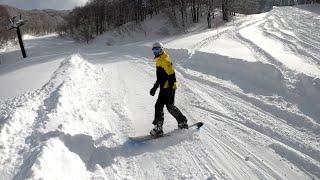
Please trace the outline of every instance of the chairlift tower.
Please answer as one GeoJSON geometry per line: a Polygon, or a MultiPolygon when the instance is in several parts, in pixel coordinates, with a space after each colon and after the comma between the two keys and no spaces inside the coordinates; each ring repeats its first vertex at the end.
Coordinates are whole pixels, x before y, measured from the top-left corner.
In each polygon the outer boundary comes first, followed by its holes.
{"type": "Polygon", "coordinates": [[[9,30],[16,29],[17,34],[19,42],[19,43],[23,57],[24,58],[26,58],[27,57],[23,42],[20,30],[20,27],[24,25],[25,23],[25,22],[21,17],[21,15],[20,15],[18,20],[17,21],[17,16],[15,16],[11,18],[10,17],[10,21],[9,30]]]}

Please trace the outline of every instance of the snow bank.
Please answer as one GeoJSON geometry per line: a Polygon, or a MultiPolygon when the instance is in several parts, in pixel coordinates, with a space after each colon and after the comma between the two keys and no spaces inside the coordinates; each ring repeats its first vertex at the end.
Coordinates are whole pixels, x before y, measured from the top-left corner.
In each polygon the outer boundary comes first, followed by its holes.
{"type": "Polygon", "coordinates": [[[295,165],[300,169],[308,174],[314,179],[320,178],[320,164],[317,162],[307,157],[306,157],[299,152],[287,147],[277,143],[274,143],[269,146],[271,148],[278,154],[295,165]]]}
{"type": "Polygon", "coordinates": [[[217,54],[206,53],[197,51],[192,57],[192,58],[184,62],[183,65],[186,68],[192,69],[203,73],[213,75],[219,78],[226,80],[231,80],[235,84],[245,91],[246,91],[258,94],[272,93],[268,95],[272,95],[274,93],[282,91],[284,85],[283,76],[280,70],[279,70],[274,66],[269,64],[265,64],[261,62],[249,62],[245,60],[238,59],[234,59],[226,56],[222,56],[217,54]]]}
{"type": "Polygon", "coordinates": [[[213,42],[209,43],[204,47],[199,50],[200,51],[210,53],[218,54],[224,56],[228,56],[232,58],[237,59],[241,58],[243,60],[250,61],[248,62],[253,62],[257,61],[253,54],[249,49],[245,47],[245,45],[231,37],[226,36],[228,35],[223,35],[218,39],[213,42]]]}
{"type": "Polygon", "coordinates": [[[56,33],[51,33],[53,34],[49,34],[40,36],[36,36],[29,34],[24,34],[23,36],[23,40],[28,40],[39,39],[51,37],[58,37],[58,34],[56,33]]]}
{"type": "MultiPolygon", "coordinates": [[[[192,70],[218,78],[223,80],[230,81],[241,89],[246,93],[252,93],[257,95],[270,96],[279,96],[284,98],[284,100],[298,105],[298,108],[316,121],[310,121],[310,118],[292,116],[290,121],[296,125],[301,126],[307,126],[317,132],[319,132],[318,125],[315,125],[320,122],[320,104],[319,106],[320,98],[320,85],[319,78],[310,77],[304,74],[296,74],[296,80],[292,85],[284,76],[281,70],[274,65],[261,62],[250,62],[240,59],[235,59],[230,57],[217,54],[208,53],[197,51],[193,54],[189,54],[188,50],[178,49],[167,49],[171,57],[176,63],[180,64],[183,68],[192,70]]],[[[287,120],[288,116],[289,115],[285,115],[287,120]]]]}
{"type": "Polygon", "coordinates": [[[42,151],[39,156],[31,170],[33,172],[29,179],[44,179],[48,180],[61,179],[76,179],[78,180],[89,179],[89,175],[86,170],[86,166],[82,162],[79,156],[69,151],[69,149],[65,147],[64,143],[57,139],[49,139],[45,144],[42,149],[42,151]]]}
{"type": "Polygon", "coordinates": [[[78,134],[82,133],[93,134],[90,130],[92,128],[99,132],[106,132],[106,125],[102,122],[104,118],[99,118],[99,95],[95,94],[99,87],[97,84],[100,79],[100,72],[92,65],[86,61],[79,55],[74,55],[62,62],[58,69],[54,72],[50,80],[40,89],[13,99],[1,104],[0,119],[1,124],[0,147],[0,161],[3,166],[0,167],[0,179],[11,179],[13,176],[15,179],[30,178],[58,178],[67,175],[73,179],[86,178],[85,174],[79,172],[85,173],[85,164],[78,163],[82,160],[73,153],[68,151],[68,148],[64,147],[62,143],[57,140],[49,140],[62,134],[78,134]],[[93,94],[97,98],[91,98],[93,94]]]}
{"type": "MultiPolygon", "coordinates": [[[[41,107],[43,112],[45,112],[42,119],[49,119],[48,126],[56,127],[62,125],[64,130],[72,134],[80,132],[88,128],[85,126],[74,126],[75,121],[82,121],[87,118],[94,119],[99,119],[99,117],[96,117],[96,109],[98,105],[94,103],[99,103],[99,99],[92,99],[98,89],[96,85],[100,79],[99,72],[95,67],[86,61],[79,55],[75,55],[70,58],[72,59],[62,62],[60,69],[67,72],[68,76],[62,78],[62,83],[58,83],[58,85],[55,90],[51,92],[49,97],[43,101],[45,106],[41,107]]],[[[48,86],[53,86],[50,84],[57,84],[54,82],[60,79],[59,74],[49,82],[48,86]]]]}
{"type": "Polygon", "coordinates": [[[312,49],[316,49],[317,52],[317,46],[313,46],[314,39],[320,39],[317,33],[318,29],[319,21],[312,18],[319,16],[310,12],[301,12],[297,9],[288,7],[287,10],[276,8],[262,20],[251,26],[246,27],[239,30],[239,34],[243,39],[247,41],[262,53],[268,54],[270,59],[274,61],[278,61],[288,69],[314,77],[320,77],[320,69],[315,62],[310,63],[310,59],[315,59],[316,55],[318,52],[312,55],[312,49]],[[284,18],[288,13],[292,13],[293,17],[284,18]],[[284,11],[288,11],[284,15],[278,16],[284,11]],[[312,24],[305,27],[305,23],[312,24]],[[295,18],[295,14],[299,14],[299,16],[295,18]],[[303,41],[303,39],[308,39],[307,41],[303,41]],[[309,13],[309,17],[305,15],[309,13]],[[314,33],[316,35],[310,35],[314,33]],[[275,22],[279,21],[279,23],[275,22]]]}
{"type": "Polygon", "coordinates": [[[300,75],[299,80],[296,84],[295,92],[297,95],[296,94],[297,99],[301,101],[305,106],[306,110],[310,112],[307,113],[313,114],[318,117],[314,119],[320,124],[320,79],[303,75],[300,75]]]}
{"type": "MultiPolygon", "coordinates": [[[[1,45],[0,48],[0,53],[4,53],[16,50],[18,50],[18,47],[16,42],[12,41],[10,41],[6,42],[7,43],[1,45]]],[[[3,58],[1,54],[0,55],[0,60],[2,65],[3,59],[1,58],[3,58]]]]}
{"type": "MultiPolygon", "coordinates": [[[[4,44],[1,44],[0,47],[0,53],[5,53],[19,50],[20,48],[17,41],[18,41],[17,39],[14,41],[9,41],[4,44]]],[[[58,37],[58,34],[54,33],[52,34],[51,34],[40,36],[35,36],[28,34],[24,34],[22,38],[24,40],[34,40],[53,37],[58,37]]],[[[27,44],[25,43],[24,43],[25,45],[27,44]]],[[[0,59],[1,61],[1,56],[0,59]]]]}

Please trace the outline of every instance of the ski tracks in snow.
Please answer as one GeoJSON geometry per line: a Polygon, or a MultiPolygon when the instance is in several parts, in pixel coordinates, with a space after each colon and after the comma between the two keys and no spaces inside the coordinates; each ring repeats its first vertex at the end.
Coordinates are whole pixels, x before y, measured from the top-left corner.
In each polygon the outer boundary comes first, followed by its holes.
{"type": "MultiPolygon", "coordinates": [[[[277,129],[268,132],[269,128],[263,124],[262,119],[266,119],[265,124],[271,123],[269,119],[275,119],[267,113],[261,111],[251,104],[250,98],[239,99],[241,93],[223,87],[216,89],[202,81],[196,81],[186,73],[182,73],[183,69],[178,68],[179,80],[182,86],[178,91],[177,104],[189,117],[190,123],[196,121],[204,121],[205,125],[201,131],[199,136],[193,136],[192,142],[187,139],[177,144],[172,143],[178,139],[162,139],[156,142],[151,146],[157,146],[158,153],[147,153],[148,161],[153,160],[152,164],[157,164],[156,168],[151,168],[157,172],[164,172],[170,176],[163,176],[166,178],[172,177],[189,178],[195,177],[200,178],[235,179],[240,177],[242,179],[281,179],[302,177],[300,169],[294,169],[279,156],[276,156],[271,148],[265,148],[272,144],[280,140],[281,144],[286,141],[284,136],[276,137],[277,129]],[[282,172],[278,172],[279,166],[287,171],[282,172]],[[270,162],[270,158],[278,160],[270,162]],[[184,164],[192,164],[192,166],[184,166],[184,164]],[[251,137],[256,135],[256,139],[251,137]],[[247,157],[251,160],[246,161],[247,157]],[[252,173],[244,173],[248,171],[252,173]],[[159,159],[159,154],[162,155],[159,159]]],[[[128,76],[124,82],[127,84],[140,82],[141,90],[137,91],[129,88],[131,92],[143,92],[147,83],[145,84],[143,79],[150,77],[150,73],[154,65],[143,61],[127,62],[122,62],[122,68],[127,72],[133,72],[137,77],[128,76]]],[[[133,101],[136,105],[143,103],[145,107],[153,103],[149,99],[147,103],[139,98],[142,94],[136,95],[133,101]]],[[[134,164],[138,164],[144,162],[145,156],[134,158],[134,164]],[[135,161],[139,158],[139,162],[135,161]]],[[[143,124],[140,121],[151,123],[151,120],[133,118],[134,124],[138,123],[143,124]]],[[[165,122],[169,124],[168,128],[172,127],[175,120],[167,117],[165,122]]],[[[140,109],[136,107],[130,109],[138,114],[147,107],[140,109]]],[[[143,132],[147,133],[149,129],[144,128],[143,132]]],[[[276,124],[270,125],[271,129],[276,124]]],[[[137,88],[137,85],[129,87],[137,88]]],[[[273,123],[277,123],[277,118],[273,123]]],[[[316,173],[314,170],[310,173],[316,173]]]]}
{"type": "MultiPolygon", "coordinates": [[[[263,31],[262,35],[274,41],[281,42],[285,50],[293,52],[295,56],[305,58],[304,63],[318,64],[319,41],[313,39],[306,29],[296,27],[310,27],[303,21],[294,21],[298,18],[286,16],[277,8],[269,13],[228,24],[219,34],[211,32],[201,40],[202,35],[197,36],[197,42],[191,45],[189,51],[169,49],[170,54],[174,57],[177,76],[180,85],[176,97],[176,104],[188,118],[190,124],[202,120],[205,124],[200,131],[194,133],[184,132],[175,136],[162,138],[144,143],[133,143],[126,138],[130,136],[147,134],[152,127],[156,97],[151,97],[148,92],[155,80],[154,62],[143,54],[136,56],[128,54],[132,47],[113,48],[114,52],[101,52],[102,59],[98,60],[90,53],[86,54],[91,61],[87,61],[83,56],[76,54],[64,60],[48,82],[42,88],[7,101],[0,105],[0,179],[186,179],[315,179],[320,178],[319,122],[316,111],[320,109],[317,98],[319,94],[316,77],[311,73],[298,73],[289,67],[269,50],[255,42],[247,33],[259,29],[263,31]],[[242,43],[251,50],[257,62],[249,62],[239,59],[199,52],[203,48],[209,46],[222,37],[227,37],[242,43]],[[112,59],[112,54],[116,54],[116,60],[112,59]]],[[[165,132],[177,128],[177,122],[165,110],[165,132]]],[[[137,43],[134,48],[139,52],[146,50],[137,43]]],[[[316,18],[306,12],[302,19],[316,18]]],[[[285,8],[289,12],[302,12],[293,8],[285,8]]],[[[187,40],[178,39],[175,45],[187,40]]]]}
{"type": "MultiPolygon", "coordinates": [[[[301,34],[296,35],[283,27],[279,27],[273,24],[279,20],[284,21],[284,17],[288,17],[278,8],[267,14],[256,16],[257,19],[232,29],[228,29],[221,34],[206,38],[193,47],[194,53],[190,56],[181,56],[179,71],[184,77],[184,84],[188,84],[187,88],[195,93],[188,98],[199,97],[195,106],[200,111],[207,112],[213,121],[223,121],[237,130],[241,130],[242,134],[254,134],[259,142],[255,142],[265,154],[257,152],[247,154],[258,154],[258,165],[265,172],[256,172],[258,178],[293,179],[299,178],[301,171],[311,178],[319,178],[319,125],[317,112],[319,100],[314,101],[307,97],[315,97],[310,95],[307,89],[314,89],[313,93],[319,93],[317,82],[317,59],[317,41],[305,41],[304,38],[311,39],[311,34],[298,28],[303,21],[303,17],[294,28],[301,34]],[[257,60],[273,66],[265,66],[260,63],[253,62],[247,63],[239,59],[235,59],[236,63],[224,57],[210,55],[200,52],[202,48],[214,43],[221,35],[236,39],[248,47],[253,53],[257,60]],[[287,50],[296,56],[305,59],[305,63],[310,63],[310,68],[298,74],[293,67],[287,67],[281,56],[271,50],[259,45],[264,42],[263,38],[258,44],[241,31],[247,29],[256,30],[256,26],[267,37],[275,41],[280,41],[287,50]],[[250,72],[241,72],[240,64],[257,64],[249,68],[260,68],[260,72],[266,71],[270,75],[270,70],[274,69],[273,73],[277,71],[284,75],[284,79],[273,76],[264,80],[260,73],[256,74],[256,78],[262,80],[246,84],[262,87],[259,83],[270,84],[271,89],[261,93],[243,86],[241,76],[250,76],[250,72]],[[267,160],[277,158],[283,163],[282,157],[291,163],[279,165],[267,160]],[[216,74],[226,80],[230,79],[232,83],[215,78],[216,74]],[[293,168],[289,166],[294,163],[296,173],[292,173],[293,168]],[[277,171],[280,167],[286,169],[282,172],[277,171]],[[231,78],[226,74],[233,73],[231,78]],[[234,83],[242,88],[231,85],[234,83]],[[283,173],[290,170],[290,178],[288,173],[283,173]],[[275,151],[279,156],[274,156],[275,151]],[[209,58],[220,58],[218,60],[209,58]],[[199,72],[209,73],[208,75],[199,72]],[[272,28],[269,23],[273,23],[272,28]],[[239,71],[229,71],[236,69],[239,71]]],[[[234,134],[235,130],[228,129],[227,132],[232,132],[227,141],[221,141],[220,145],[231,141],[238,136],[234,134]]],[[[288,7],[289,11],[299,16],[299,9],[288,7]]],[[[312,13],[306,13],[306,19],[313,19],[312,13]]],[[[248,142],[242,140],[238,143],[248,147],[248,142]]],[[[193,109],[188,111],[194,113],[198,111],[193,109]]],[[[212,139],[220,139],[216,135],[212,139]]],[[[250,82],[250,77],[244,77],[250,82]]],[[[290,16],[288,22],[293,21],[290,16]]],[[[243,135],[244,140],[249,139],[243,135]]],[[[244,150],[236,148],[240,152],[244,150]]],[[[251,147],[251,150],[257,148],[251,147]]],[[[242,177],[246,179],[251,177],[242,177]]]]}
{"type": "MultiPolygon", "coordinates": [[[[133,144],[126,140],[128,136],[147,134],[152,127],[151,123],[153,119],[155,97],[149,96],[150,85],[155,81],[154,63],[148,59],[135,57],[123,57],[124,61],[106,64],[99,64],[93,65],[85,60],[78,54],[69,59],[65,60],[54,74],[49,82],[36,92],[22,96],[4,104],[6,110],[2,112],[1,119],[5,120],[4,125],[1,129],[1,164],[6,164],[5,169],[1,169],[2,178],[12,178],[16,179],[27,178],[53,178],[78,177],[78,179],[169,179],[173,177],[180,179],[258,179],[282,179],[304,177],[300,170],[293,167],[279,156],[275,155],[272,149],[281,155],[285,152],[293,152],[292,156],[298,156],[305,165],[309,165],[312,169],[306,169],[305,173],[316,175],[318,164],[295,150],[288,150],[284,136],[273,137],[279,129],[266,128],[269,122],[271,126],[278,126],[279,122],[271,121],[274,117],[254,105],[254,98],[242,93],[238,88],[231,83],[189,70],[178,65],[177,71],[178,79],[181,85],[177,93],[177,105],[187,116],[190,122],[202,121],[206,124],[200,131],[194,134],[185,133],[173,137],[163,138],[142,144],[133,144]],[[10,143],[3,143],[11,141],[12,147],[5,147],[10,143]],[[284,171],[279,173],[280,166],[284,171]],[[57,172],[53,175],[47,172],[57,172]],[[61,161],[56,159],[66,159],[61,161]],[[262,119],[266,120],[263,124],[262,119]]],[[[175,129],[177,125],[174,119],[166,113],[165,130],[175,129]]],[[[288,132],[295,133],[294,129],[288,132]]]]}
{"type": "MultiPolygon", "coordinates": [[[[318,150],[317,135],[310,132],[310,135],[306,136],[305,130],[295,127],[294,121],[291,127],[291,122],[284,121],[276,115],[280,110],[274,105],[269,105],[258,97],[250,96],[244,94],[236,88],[224,87],[228,82],[220,84],[219,79],[216,83],[214,78],[210,78],[206,75],[194,73],[194,76],[190,75],[190,69],[188,73],[184,73],[185,69],[180,68],[180,71],[187,80],[184,84],[196,94],[188,98],[199,96],[196,100],[192,100],[194,107],[199,110],[190,110],[193,112],[200,112],[205,114],[204,118],[209,119],[206,124],[213,125],[215,130],[210,130],[211,133],[216,131],[221,132],[220,136],[208,136],[215,140],[224,139],[219,144],[226,144],[231,145],[231,149],[236,149],[236,152],[244,152],[243,157],[258,157],[255,162],[262,172],[264,169],[264,175],[268,175],[273,174],[272,178],[283,179],[290,178],[282,172],[277,172],[279,164],[268,160],[275,158],[272,151],[268,147],[270,144],[273,149],[273,144],[281,144],[283,152],[289,152],[291,148],[297,150],[296,155],[300,157],[306,161],[307,166],[314,167],[306,170],[295,163],[301,170],[312,176],[318,176],[319,164],[317,154],[319,154],[318,150]],[[217,125],[222,127],[218,128],[217,125]]],[[[287,164],[281,164],[282,168],[290,169],[287,164]]],[[[292,178],[299,177],[291,172],[292,178]]],[[[282,163],[280,157],[277,163],[282,163]]],[[[256,177],[262,178],[261,174],[256,177]]],[[[271,178],[266,176],[267,179],[271,178]]]]}

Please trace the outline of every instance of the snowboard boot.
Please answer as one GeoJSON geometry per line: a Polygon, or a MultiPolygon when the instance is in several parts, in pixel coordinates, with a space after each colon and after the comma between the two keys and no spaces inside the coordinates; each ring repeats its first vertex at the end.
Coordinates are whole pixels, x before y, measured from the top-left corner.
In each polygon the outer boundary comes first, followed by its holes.
{"type": "Polygon", "coordinates": [[[163,133],[162,126],[155,125],[155,127],[150,131],[150,135],[155,136],[153,137],[158,137],[163,136],[163,133]]]}
{"type": "Polygon", "coordinates": [[[179,129],[188,129],[189,127],[187,123],[188,122],[181,122],[183,123],[179,123],[178,126],[179,129]]]}

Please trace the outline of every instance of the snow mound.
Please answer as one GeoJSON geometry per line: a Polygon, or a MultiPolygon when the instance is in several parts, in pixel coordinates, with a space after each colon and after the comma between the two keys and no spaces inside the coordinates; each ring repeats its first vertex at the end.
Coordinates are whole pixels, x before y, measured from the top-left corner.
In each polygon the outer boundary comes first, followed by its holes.
{"type": "Polygon", "coordinates": [[[77,180],[85,179],[89,179],[90,176],[86,172],[86,168],[79,157],[79,156],[69,151],[62,142],[58,139],[49,139],[45,144],[42,149],[42,151],[39,156],[37,160],[31,170],[34,174],[29,179],[45,179],[49,180],[60,179],[79,179],[77,180]]]}
{"type": "Polygon", "coordinates": [[[1,121],[0,158],[0,162],[3,166],[0,167],[0,179],[13,179],[32,178],[53,178],[53,175],[68,175],[74,177],[81,177],[81,174],[75,168],[79,169],[84,168],[72,152],[67,152],[67,148],[63,146],[59,140],[50,140],[51,138],[59,136],[63,131],[69,134],[88,133],[88,128],[93,127],[98,130],[101,126],[97,121],[104,118],[99,118],[97,110],[99,99],[90,99],[91,95],[95,94],[100,72],[92,65],[86,61],[79,55],[74,55],[63,61],[60,66],[53,74],[49,82],[44,85],[41,89],[23,95],[7,101],[1,105],[0,123],[1,121]],[[56,161],[65,162],[63,159],[69,159],[71,164],[58,165],[60,168],[54,168],[56,161]],[[87,119],[93,119],[96,121],[91,121],[87,119]],[[84,121],[89,124],[83,124],[84,121]],[[50,156],[54,154],[55,158],[50,156]],[[48,174],[49,170],[52,173],[48,174]],[[78,123],[82,125],[75,125],[78,123]]]}
{"type": "Polygon", "coordinates": [[[190,57],[188,57],[188,51],[180,50],[168,49],[172,57],[177,59],[184,68],[190,69],[217,77],[224,80],[229,80],[231,81],[245,91],[258,94],[264,94],[272,92],[271,94],[282,91],[284,87],[284,78],[280,70],[276,67],[270,64],[265,64],[261,62],[251,62],[244,60],[240,59],[236,59],[226,56],[198,51],[197,51],[190,57]]]}
{"type": "Polygon", "coordinates": [[[288,79],[278,67],[272,64],[256,61],[258,62],[251,62],[241,59],[237,59],[222,55],[197,51],[191,54],[187,50],[179,49],[167,49],[172,59],[176,59],[174,60],[185,69],[193,70],[209,76],[218,78],[226,81],[230,81],[244,92],[265,96],[279,96],[284,98],[284,100],[298,105],[298,107],[301,111],[314,119],[316,121],[306,121],[301,119],[296,121],[295,124],[301,126],[307,126],[319,133],[320,111],[320,107],[319,103],[320,99],[320,85],[319,78],[311,77],[301,73],[300,74],[296,74],[294,79],[288,79]]]}

